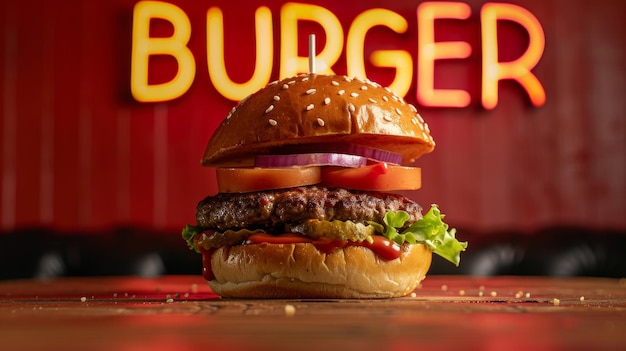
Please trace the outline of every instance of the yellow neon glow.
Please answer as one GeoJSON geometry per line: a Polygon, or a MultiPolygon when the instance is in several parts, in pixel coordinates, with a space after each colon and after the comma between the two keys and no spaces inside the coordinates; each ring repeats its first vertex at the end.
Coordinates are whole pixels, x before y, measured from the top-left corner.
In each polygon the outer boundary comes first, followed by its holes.
{"type": "Polygon", "coordinates": [[[331,68],[337,61],[341,54],[343,47],[343,40],[344,36],[341,24],[337,17],[331,12],[325,8],[317,5],[296,3],[285,3],[281,9],[281,29],[280,64],[279,75],[281,79],[301,73],[308,72],[308,55],[303,57],[298,56],[298,32],[297,25],[299,20],[315,22],[322,26],[326,37],[326,44],[322,50],[315,56],[316,64],[316,72],[322,74],[334,74],[331,68]]]}
{"type": "MultiPolygon", "coordinates": [[[[348,33],[346,45],[347,72],[349,76],[366,78],[364,59],[364,47],[366,35],[369,29],[379,25],[385,26],[397,33],[405,33],[408,27],[408,24],[405,18],[398,14],[392,11],[384,9],[372,9],[361,13],[354,20],[348,33]]],[[[388,87],[399,95],[404,97],[410,88],[413,72],[413,61],[411,56],[408,52],[400,50],[378,50],[373,52],[370,58],[373,64],[379,67],[391,67],[396,69],[396,73],[394,79],[388,87]]]]}
{"type": "Polygon", "coordinates": [[[393,92],[402,97],[405,97],[410,88],[413,76],[413,60],[411,55],[409,52],[402,50],[379,50],[372,53],[371,57],[372,64],[379,67],[396,67],[396,72],[395,77],[391,84],[388,86],[393,92]]]}
{"type": "Polygon", "coordinates": [[[273,32],[271,11],[266,7],[259,7],[255,13],[255,30],[256,34],[255,38],[256,42],[255,48],[256,52],[255,67],[252,77],[246,83],[237,83],[232,81],[227,73],[224,56],[224,37],[223,14],[219,8],[215,7],[211,7],[207,13],[206,38],[207,36],[207,59],[209,75],[212,82],[216,89],[225,97],[234,101],[238,101],[260,89],[268,83],[270,78],[273,62],[273,41],[272,32],[273,32]]]}
{"type": "Polygon", "coordinates": [[[468,4],[457,2],[426,2],[419,5],[417,9],[418,35],[417,83],[416,96],[419,103],[425,106],[450,107],[467,107],[472,99],[467,91],[458,89],[434,89],[434,64],[436,60],[447,59],[456,59],[467,58],[471,53],[471,46],[466,42],[459,41],[435,42],[434,31],[434,23],[436,19],[468,19],[472,11],[468,4]]]}
{"type": "Polygon", "coordinates": [[[191,25],[189,19],[179,7],[168,3],[155,1],[140,1],[134,6],[133,15],[131,61],[131,74],[130,81],[131,93],[136,100],[142,102],[168,101],[179,97],[189,89],[195,77],[195,61],[192,53],[187,46],[191,33],[191,25]],[[157,84],[148,84],[148,64],[150,55],[165,55],[172,56],[177,62],[178,67],[175,77],[168,82],[157,84]],[[160,38],[149,38],[150,20],[156,18],[165,20],[173,24],[174,32],[171,37],[160,38]]]}
{"type": "Polygon", "coordinates": [[[497,3],[487,3],[481,10],[481,29],[483,62],[482,67],[482,106],[487,109],[493,109],[498,103],[498,80],[511,79],[517,81],[528,93],[531,103],[537,107],[544,105],[546,100],[546,93],[540,81],[531,71],[539,61],[542,56],[545,46],[545,36],[541,25],[535,16],[525,9],[516,5],[497,3]],[[508,20],[518,23],[527,30],[529,37],[529,44],[525,52],[518,59],[507,62],[498,62],[497,20],[508,20]]]}

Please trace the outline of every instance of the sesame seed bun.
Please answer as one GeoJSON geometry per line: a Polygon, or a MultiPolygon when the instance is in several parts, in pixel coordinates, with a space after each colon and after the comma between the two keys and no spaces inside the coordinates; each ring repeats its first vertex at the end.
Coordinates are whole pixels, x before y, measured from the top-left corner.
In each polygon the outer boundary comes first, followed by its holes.
{"type": "Polygon", "coordinates": [[[415,108],[389,90],[371,81],[332,75],[304,74],[299,76],[276,81],[241,101],[228,115],[215,132],[206,148],[202,161],[202,165],[212,167],[241,166],[251,166],[256,155],[269,153],[278,148],[311,143],[346,143],[373,147],[401,154],[404,164],[409,164],[422,155],[432,151],[435,145],[428,127],[415,108]]]}
{"type": "Polygon", "coordinates": [[[431,264],[432,251],[422,244],[412,245],[403,245],[400,257],[393,260],[383,260],[372,251],[363,247],[343,247],[329,254],[321,252],[312,244],[265,244],[228,246],[217,249],[211,256],[211,265],[216,277],[208,282],[213,291],[222,297],[237,298],[386,298],[406,296],[412,292],[424,278],[431,264]]]}

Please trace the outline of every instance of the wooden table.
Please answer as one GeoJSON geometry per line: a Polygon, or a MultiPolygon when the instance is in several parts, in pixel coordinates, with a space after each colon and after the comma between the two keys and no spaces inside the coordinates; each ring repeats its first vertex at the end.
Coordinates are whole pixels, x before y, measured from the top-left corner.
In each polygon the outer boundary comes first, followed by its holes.
{"type": "Polygon", "coordinates": [[[47,281],[24,280],[0,282],[0,350],[224,350],[413,350],[417,349],[442,350],[611,350],[626,349],[626,280],[590,278],[558,279],[554,278],[508,277],[429,276],[411,297],[387,300],[230,300],[217,298],[199,276],[166,276],[154,279],[127,277],[103,278],[69,278],[47,281]]]}

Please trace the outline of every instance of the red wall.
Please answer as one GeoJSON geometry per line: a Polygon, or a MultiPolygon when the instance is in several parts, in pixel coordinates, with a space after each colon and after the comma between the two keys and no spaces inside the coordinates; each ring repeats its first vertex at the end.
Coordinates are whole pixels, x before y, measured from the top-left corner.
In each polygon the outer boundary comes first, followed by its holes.
{"type": "MultiPolygon", "coordinates": [[[[190,44],[198,69],[191,89],[179,99],[162,103],[139,103],[131,97],[129,85],[133,1],[6,1],[0,7],[0,139],[0,229],[6,231],[29,226],[41,226],[64,230],[92,230],[126,225],[173,230],[194,221],[196,202],[215,190],[213,173],[199,165],[204,146],[214,129],[235,103],[220,95],[212,85],[206,67],[205,17],[208,7],[219,6],[224,13],[227,68],[234,79],[248,80],[254,65],[254,12],[260,2],[168,0],[183,10],[193,24],[190,44]]],[[[525,92],[514,82],[500,82],[498,107],[487,111],[480,106],[480,9],[484,1],[471,0],[472,15],[468,20],[437,22],[436,40],[464,40],[472,45],[472,55],[467,59],[443,61],[436,66],[436,86],[468,90],[473,98],[470,108],[423,108],[416,103],[414,87],[405,98],[419,107],[438,145],[434,152],[417,161],[422,168],[424,188],[409,195],[425,206],[438,202],[451,225],[483,231],[510,229],[526,231],[557,225],[626,229],[626,98],[625,2],[617,0],[588,1],[522,0],[514,2],[536,15],[543,27],[547,44],[541,61],[533,71],[545,87],[547,100],[543,107],[532,107],[525,92]]],[[[419,0],[384,2],[384,6],[408,19],[409,29],[402,36],[381,28],[372,31],[365,51],[392,46],[411,52],[415,60],[417,35],[416,10],[419,0]]],[[[333,12],[342,22],[345,31],[361,11],[381,6],[379,1],[344,2],[321,0],[313,2],[333,12]]],[[[516,56],[524,49],[525,38],[515,26],[502,25],[503,55],[516,56]]],[[[275,22],[273,79],[278,78],[279,11],[283,1],[266,0],[275,22]]],[[[367,65],[370,79],[389,84],[391,72],[367,65]]],[[[346,74],[344,54],[333,68],[337,73],[346,74]]],[[[300,38],[320,28],[304,25],[300,38]]]]}

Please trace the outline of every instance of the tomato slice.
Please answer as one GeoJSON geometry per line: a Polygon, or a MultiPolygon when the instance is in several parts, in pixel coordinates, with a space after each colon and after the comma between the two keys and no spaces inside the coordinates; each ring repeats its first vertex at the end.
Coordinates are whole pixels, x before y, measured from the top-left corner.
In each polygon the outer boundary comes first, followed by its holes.
{"type": "Polygon", "coordinates": [[[321,182],[321,176],[320,167],[291,167],[287,168],[217,168],[216,175],[219,192],[226,193],[247,192],[294,187],[315,184],[321,182]]]}
{"type": "Polygon", "coordinates": [[[421,168],[394,165],[381,162],[364,167],[352,168],[326,167],[322,168],[322,181],[321,185],[333,188],[342,188],[358,190],[387,191],[400,190],[415,190],[421,187],[421,168]]]}

